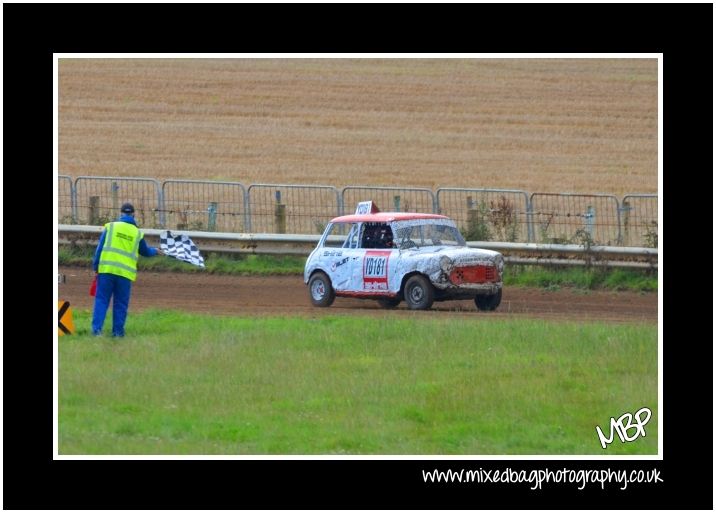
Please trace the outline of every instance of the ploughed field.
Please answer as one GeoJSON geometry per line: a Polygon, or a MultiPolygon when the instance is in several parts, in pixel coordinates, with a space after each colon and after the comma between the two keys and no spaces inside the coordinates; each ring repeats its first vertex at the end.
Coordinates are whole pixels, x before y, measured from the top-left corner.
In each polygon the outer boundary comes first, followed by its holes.
{"type": "Polygon", "coordinates": [[[657,193],[657,61],[653,59],[60,59],[59,64],[59,174],[237,181],[244,183],[272,183],[387,186],[493,188],[519,189],[532,192],[627,193],[657,193]]]}

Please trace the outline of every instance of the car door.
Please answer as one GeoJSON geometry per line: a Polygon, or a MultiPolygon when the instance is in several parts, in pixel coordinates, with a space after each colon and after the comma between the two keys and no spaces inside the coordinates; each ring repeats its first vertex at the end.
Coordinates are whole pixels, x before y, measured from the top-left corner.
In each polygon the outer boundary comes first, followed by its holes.
{"type": "Polygon", "coordinates": [[[341,292],[356,290],[357,286],[353,274],[353,262],[359,259],[363,252],[359,247],[360,223],[352,223],[346,226],[346,230],[348,234],[342,248],[333,250],[326,255],[328,262],[328,272],[335,290],[341,292]]]}
{"type": "Polygon", "coordinates": [[[392,246],[392,228],[386,224],[381,224],[370,226],[363,226],[361,241],[362,251],[358,260],[352,258],[354,282],[356,286],[356,291],[364,295],[386,295],[391,293],[391,277],[394,273],[395,256],[399,253],[384,244],[376,244],[375,241],[384,241],[380,235],[381,231],[388,230],[390,235],[390,246],[392,246]],[[367,231],[372,229],[373,233],[370,237],[366,236],[367,231]]]}

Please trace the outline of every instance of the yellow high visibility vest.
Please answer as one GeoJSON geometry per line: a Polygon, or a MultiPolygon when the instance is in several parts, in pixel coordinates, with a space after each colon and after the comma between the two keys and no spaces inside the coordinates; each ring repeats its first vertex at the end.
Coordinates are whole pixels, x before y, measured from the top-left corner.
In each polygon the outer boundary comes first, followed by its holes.
{"type": "Polygon", "coordinates": [[[120,221],[105,224],[106,233],[98,267],[98,273],[109,273],[127,278],[132,281],[136,281],[139,244],[144,234],[133,224],[120,221]]]}

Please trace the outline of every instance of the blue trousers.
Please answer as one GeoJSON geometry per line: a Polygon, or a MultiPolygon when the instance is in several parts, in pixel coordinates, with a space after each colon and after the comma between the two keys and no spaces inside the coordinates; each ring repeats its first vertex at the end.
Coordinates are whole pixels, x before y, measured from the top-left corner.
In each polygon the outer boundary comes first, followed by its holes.
{"type": "Polygon", "coordinates": [[[126,320],[131,292],[132,281],[124,277],[106,273],[100,273],[98,276],[92,323],[92,328],[93,334],[97,335],[101,334],[110,300],[113,296],[113,306],[112,335],[122,337],[125,333],[124,328],[126,320]]]}

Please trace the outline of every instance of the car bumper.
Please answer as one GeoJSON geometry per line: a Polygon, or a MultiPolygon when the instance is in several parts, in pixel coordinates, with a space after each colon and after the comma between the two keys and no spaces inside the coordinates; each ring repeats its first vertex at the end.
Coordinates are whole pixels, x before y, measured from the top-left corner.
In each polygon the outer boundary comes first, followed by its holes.
{"type": "Polygon", "coordinates": [[[493,282],[491,283],[463,283],[459,285],[455,285],[451,283],[433,283],[434,287],[446,296],[450,295],[463,296],[470,296],[486,294],[496,294],[502,287],[502,282],[493,282]]]}

